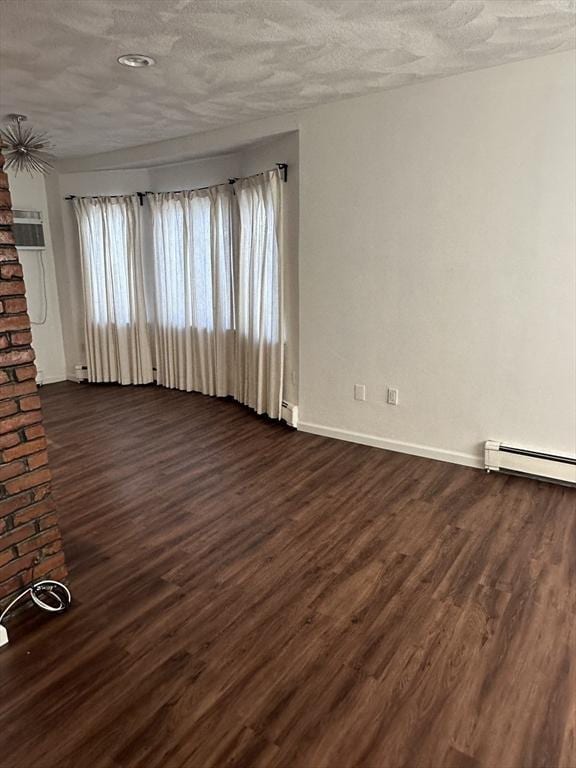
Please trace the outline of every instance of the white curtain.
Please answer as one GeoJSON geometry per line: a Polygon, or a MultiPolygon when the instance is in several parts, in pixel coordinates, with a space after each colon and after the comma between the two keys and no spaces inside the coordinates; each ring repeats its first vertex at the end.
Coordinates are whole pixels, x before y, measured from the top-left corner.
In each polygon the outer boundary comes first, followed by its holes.
{"type": "Polygon", "coordinates": [[[155,356],[158,383],[170,387],[220,396],[231,395],[258,412],[280,418],[283,383],[283,346],[284,342],[281,243],[281,182],[279,170],[236,181],[234,194],[229,184],[196,191],[150,195],[153,225],[154,302],[155,356]]]}
{"type": "Polygon", "coordinates": [[[88,374],[91,382],[119,382],[123,384],[145,384],[153,381],[151,349],[146,317],[140,227],[140,213],[137,196],[74,199],[74,207],[79,229],[85,310],[85,334],[88,374]]]}
{"type": "Polygon", "coordinates": [[[265,413],[274,418],[280,418],[283,384],[283,353],[284,339],[281,243],[281,183],[279,171],[273,171],[237,181],[235,187],[238,206],[238,223],[239,227],[236,293],[236,374],[235,398],[260,413],[265,413]]]}
{"type": "Polygon", "coordinates": [[[157,383],[168,387],[220,396],[232,395],[234,383],[234,337],[232,192],[228,184],[204,190],[150,195],[153,225],[154,314],[153,318],[157,383]]]}
{"type": "Polygon", "coordinates": [[[281,172],[272,171],[236,181],[235,187],[222,185],[196,191],[149,194],[152,227],[152,250],[150,264],[142,244],[140,214],[137,197],[75,199],[74,203],[80,232],[86,315],[86,341],[90,381],[118,381],[126,385],[152,382],[154,361],[158,385],[217,396],[232,396],[261,414],[280,418],[283,384],[283,355],[284,341],[281,236],[281,172]]]}

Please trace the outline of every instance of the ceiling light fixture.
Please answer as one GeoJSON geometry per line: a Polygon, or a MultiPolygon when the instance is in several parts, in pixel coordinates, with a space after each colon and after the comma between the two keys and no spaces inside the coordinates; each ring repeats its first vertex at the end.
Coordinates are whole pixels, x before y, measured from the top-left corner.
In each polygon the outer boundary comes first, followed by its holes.
{"type": "Polygon", "coordinates": [[[53,156],[45,150],[53,149],[48,137],[44,132],[37,131],[30,126],[22,125],[27,119],[26,115],[16,114],[8,114],[5,119],[9,124],[0,130],[0,145],[4,145],[4,153],[6,157],[6,169],[13,168],[15,172],[26,171],[32,175],[36,173],[46,174],[53,168],[53,156]]]}
{"type": "Polygon", "coordinates": [[[150,56],[142,54],[125,54],[118,57],[117,62],[124,66],[134,68],[141,68],[154,66],[156,62],[154,58],[150,56]]]}

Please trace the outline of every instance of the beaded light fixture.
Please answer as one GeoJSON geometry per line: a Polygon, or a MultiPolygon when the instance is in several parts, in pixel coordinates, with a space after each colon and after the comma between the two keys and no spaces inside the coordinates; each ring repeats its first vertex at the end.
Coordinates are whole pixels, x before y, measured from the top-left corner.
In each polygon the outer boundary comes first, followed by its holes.
{"type": "Polygon", "coordinates": [[[13,169],[17,173],[25,170],[32,175],[36,173],[47,174],[53,167],[53,157],[46,150],[53,148],[46,133],[36,131],[30,126],[22,125],[27,119],[26,115],[16,114],[6,115],[6,121],[10,124],[0,130],[0,140],[6,160],[6,169],[13,169]]]}

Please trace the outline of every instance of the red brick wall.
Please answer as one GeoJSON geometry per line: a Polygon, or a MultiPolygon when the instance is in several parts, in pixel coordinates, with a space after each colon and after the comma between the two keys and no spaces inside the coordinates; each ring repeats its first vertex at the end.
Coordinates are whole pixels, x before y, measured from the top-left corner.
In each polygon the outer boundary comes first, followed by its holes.
{"type": "Polygon", "coordinates": [[[66,569],[60,532],[51,496],[50,475],[40,401],[35,380],[36,373],[22,272],[11,230],[12,215],[7,176],[3,171],[4,159],[0,150],[0,608],[26,585],[40,578],[66,578],[66,569]]]}

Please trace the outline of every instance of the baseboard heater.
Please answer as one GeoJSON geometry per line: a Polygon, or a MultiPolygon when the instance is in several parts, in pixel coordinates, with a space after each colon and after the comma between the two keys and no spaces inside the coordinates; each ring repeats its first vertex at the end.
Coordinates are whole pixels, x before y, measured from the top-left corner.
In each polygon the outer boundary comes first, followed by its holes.
{"type": "Polygon", "coordinates": [[[281,417],[282,421],[283,420],[290,426],[297,428],[298,424],[298,406],[294,404],[284,400],[282,402],[281,417]]]}
{"type": "MultiPolygon", "coordinates": [[[[75,380],[79,383],[84,381],[88,381],[88,369],[86,365],[78,364],[75,367],[75,372],[74,376],[75,380]]],[[[153,366],[153,373],[154,381],[156,381],[156,375],[157,369],[153,366]]]]}
{"type": "Polygon", "coordinates": [[[87,365],[77,364],[75,367],[75,380],[79,383],[83,381],[88,381],[88,374],[87,365]]]}
{"type": "Polygon", "coordinates": [[[551,454],[509,445],[495,441],[485,441],[485,468],[488,472],[497,471],[533,477],[539,479],[572,485],[576,485],[576,457],[565,454],[551,454]]]}

